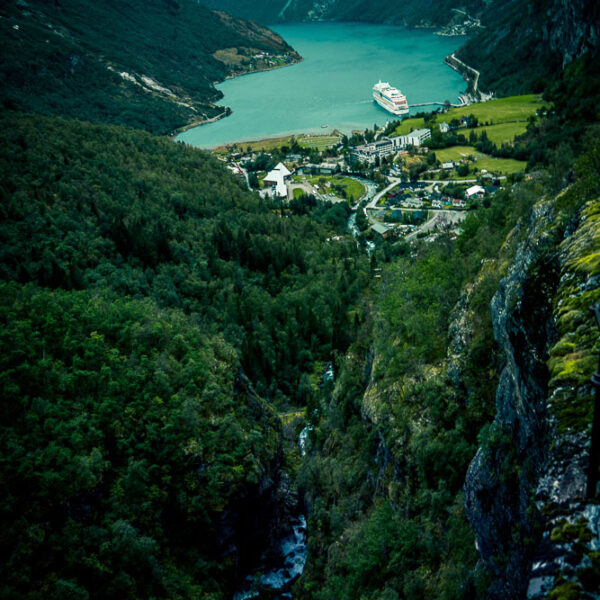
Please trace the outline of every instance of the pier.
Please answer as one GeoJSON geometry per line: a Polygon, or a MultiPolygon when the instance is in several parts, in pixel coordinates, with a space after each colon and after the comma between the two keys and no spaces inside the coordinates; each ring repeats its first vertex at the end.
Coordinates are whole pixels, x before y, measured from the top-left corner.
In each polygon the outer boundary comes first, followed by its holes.
{"type": "Polygon", "coordinates": [[[435,102],[428,102],[412,104],[409,104],[409,108],[425,106],[430,106],[434,105],[441,106],[445,106],[445,103],[441,102],[437,102],[433,101],[435,102]]]}
{"type": "Polygon", "coordinates": [[[431,102],[425,102],[421,103],[409,104],[409,108],[417,107],[430,106],[446,106],[455,108],[459,108],[467,105],[469,102],[462,102],[457,104],[455,103],[446,104],[445,102],[440,102],[435,101],[431,102]]]}

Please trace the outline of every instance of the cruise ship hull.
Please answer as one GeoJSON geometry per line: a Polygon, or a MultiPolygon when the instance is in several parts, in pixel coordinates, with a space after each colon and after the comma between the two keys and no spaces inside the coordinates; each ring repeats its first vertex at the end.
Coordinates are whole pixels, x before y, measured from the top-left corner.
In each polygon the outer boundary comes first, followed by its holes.
{"type": "Polygon", "coordinates": [[[381,97],[375,92],[373,94],[374,101],[380,106],[392,114],[399,116],[404,115],[409,113],[409,108],[397,108],[389,103],[387,103],[385,99],[381,97]]]}

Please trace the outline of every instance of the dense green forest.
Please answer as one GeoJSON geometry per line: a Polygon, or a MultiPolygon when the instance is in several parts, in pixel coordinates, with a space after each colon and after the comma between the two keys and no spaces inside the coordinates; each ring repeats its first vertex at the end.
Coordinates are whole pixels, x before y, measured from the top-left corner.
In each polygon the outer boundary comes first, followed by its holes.
{"type": "Polygon", "coordinates": [[[2,116],[1,288],[2,332],[2,483],[6,493],[3,504],[3,597],[107,598],[174,597],[226,598],[241,564],[252,561],[256,549],[245,549],[241,531],[260,545],[261,539],[250,525],[267,502],[282,467],[280,426],[272,407],[302,406],[313,396],[313,374],[320,375],[321,364],[346,347],[352,334],[347,311],[366,283],[370,266],[353,241],[330,243],[326,240],[340,225],[320,225],[307,216],[282,215],[280,207],[260,201],[208,154],[134,130],[5,112],[2,116]]]}
{"type": "Polygon", "coordinates": [[[0,232],[3,254],[1,272],[4,279],[66,289],[92,288],[135,297],[153,297],[161,306],[179,308],[220,329],[240,350],[243,367],[250,372],[261,394],[295,400],[297,383],[303,373],[310,373],[315,360],[324,360],[347,343],[347,307],[360,291],[362,262],[353,242],[327,243],[328,229],[317,225],[309,218],[281,218],[278,206],[269,206],[247,191],[208,154],[138,132],[74,122],[4,114],[2,142],[9,151],[2,157],[3,217],[0,232]]]}
{"type": "MultiPolygon", "coordinates": [[[[307,509],[309,537],[306,569],[292,591],[297,600],[500,600],[523,597],[532,563],[551,565],[552,556],[535,554],[550,544],[555,555],[566,556],[546,595],[549,600],[593,599],[600,583],[597,529],[589,528],[586,515],[597,515],[597,498],[537,496],[536,479],[549,471],[553,491],[565,464],[568,488],[587,467],[592,404],[591,376],[599,346],[587,306],[600,299],[600,179],[598,111],[600,86],[597,52],[582,53],[595,40],[578,25],[597,22],[598,6],[586,0],[573,2],[567,20],[560,1],[467,2],[466,9],[490,15],[489,46],[466,45],[464,57],[485,69],[482,82],[503,89],[539,89],[547,104],[510,148],[478,147],[528,160],[528,174],[503,181],[503,189],[474,205],[461,225],[413,242],[377,239],[371,256],[346,230],[350,207],[304,196],[286,204],[259,197],[212,155],[142,130],[165,133],[193,118],[215,114],[213,83],[229,73],[213,52],[232,46],[293,53],[281,39],[262,28],[211,11],[190,0],[84,2],[21,0],[1,6],[0,217],[0,371],[1,597],[9,599],[172,599],[230,600],[244,574],[266,566],[287,519],[281,511],[307,509]],[[501,422],[512,407],[498,393],[505,379],[525,379],[518,401],[528,405],[527,386],[540,389],[543,409],[530,418],[541,449],[535,465],[525,439],[529,415],[501,422]],[[142,90],[142,74],[172,92],[142,90]],[[304,425],[309,433],[304,457],[295,444],[304,425]],[[486,486],[479,487],[469,465],[478,462],[486,486]]],[[[454,8],[448,1],[428,6],[412,1],[327,3],[337,17],[418,24],[445,23],[454,8]]],[[[263,171],[286,154],[260,155],[250,167],[263,171]]],[[[272,1],[251,7],[280,11],[285,3],[272,1]]],[[[285,19],[311,4],[294,2],[285,19]]],[[[370,224],[360,211],[357,223],[365,231],[370,224]]]]}
{"type": "Polygon", "coordinates": [[[290,60],[298,56],[279,36],[265,28],[215,12],[191,0],[171,0],[90,2],[83,0],[62,0],[50,3],[38,0],[10,1],[0,6],[0,102],[9,108],[80,119],[133,126],[164,134],[190,123],[220,114],[224,110],[213,105],[222,96],[212,85],[230,75],[230,68],[213,56],[217,50],[236,47],[281,54],[290,53],[290,60]]]}

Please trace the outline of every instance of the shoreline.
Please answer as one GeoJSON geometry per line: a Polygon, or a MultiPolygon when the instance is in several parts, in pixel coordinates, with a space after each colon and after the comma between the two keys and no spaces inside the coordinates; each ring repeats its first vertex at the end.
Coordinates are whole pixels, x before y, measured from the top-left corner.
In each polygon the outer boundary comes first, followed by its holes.
{"type": "MultiPolygon", "coordinates": [[[[451,54],[443,58],[442,62],[461,75],[467,84],[465,92],[459,95],[460,104],[451,104],[452,107],[459,107],[480,101],[482,94],[476,91],[480,73],[456,57],[457,49],[451,54]]],[[[292,132],[256,139],[247,139],[218,145],[211,148],[205,148],[208,152],[215,153],[222,152],[233,146],[242,146],[252,144],[261,144],[266,145],[278,142],[284,143],[296,136],[319,135],[318,132],[292,132]]],[[[182,133],[203,125],[215,122],[234,113],[229,107],[218,107],[225,109],[220,114],[208,119],[195,120],[176,130],[170,137],[174,140],[182,133]]],[[[304,57],[299,55],[298,59],[286,64],[267,67],[226,76],[222,81],[213,82],[214,86],[226,81],[251,74],[274,70],[295,65],[305,61],[304,57]]],[[[433,33],[445,37],[464,37],[464,34],[441,34],[437,31],[433,33]]],[[[416,30],[423,29],[436,30],[435,26],[415,26],[411,28],[416,30]]],[[[421,105],[423,106],[435,105],[444,106],[443,102],[428,102],[421,105]]],[[[334,128],[330,135],[345,135],[334,128]]],[[[328,135],[324,133],[320,135],[328,135]]]]}
{"type": "Polygon", "coordinates": [[[221,152],[225,151],[233,146],[242,146],[248,144],[264,144],[289,141],[293,138],[314,136],[315,137],[337,137],[342,138],[344,134],[337,129],[333,129],[330,133],[321,133],[303,132],[283,134],[283,135],[251,140],[244,140],[220,145],[207,150],[212,153],[221,152]]]}
{"type": "MultiPolygon", "coordinates": [[[[234,113],[229,107],[224,107],[223,112],[211,118],[198,121],[193,121],[177,129],[172,135],[168,136],[173,140],[180,134],[196,127],[215,122],[234,113]]],[[[299,55],[299,59],[295,61],[282,65],[272,66],[227,76],[221,81],[212,82],[214,86],[229,80],[257,73],[270,71],[295,65],[300,63],[305,59],[299,55]]],[[[217,107],[217,105],[212,106],[217,107]]]]}
{"type": "Polygon", "coordinates": [[[285,64],[281,65],[271,66],[263,68],[236,74],[229,75],[222,81],[214,82],[214,86],[225,81],[257,73],[270,71],[284,68],[298,64],[304,61],[303,57],[299,55],[300,58],[298,60],[285,64]]]}
{"type": "Polygon", "coordinates": [[[465,63],[457,57],[455,52],[444,58],[444,63],[458,73],[461,74],[467,83],[467,89],[465,92],[466,95],[471,95],[476,99],[482,96],[478,89],[478,83],[480,75],[480,72],[465,63]]]}
{"type": "Polygon", "coordinates": [[[193,121],[179,128],[172,134],[169,136],[173,141],[180,134],[185,132],[193,128],[198,127],[202,125],[210,123],[215,122],[230,115],[232,111],[228,112],[228,106],[226,110],[216,116],[198,121],[193,121]]]}

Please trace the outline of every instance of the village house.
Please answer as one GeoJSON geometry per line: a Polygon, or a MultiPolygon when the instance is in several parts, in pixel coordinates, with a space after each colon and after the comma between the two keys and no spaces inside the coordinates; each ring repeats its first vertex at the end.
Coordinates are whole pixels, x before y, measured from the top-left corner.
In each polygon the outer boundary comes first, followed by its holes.
{"type": "Polygon", "coordinates": [[[339,165],[336,163],[328,163],[324,162],[319,165],[319,173],[322,174],[331,175],[338,172],[339,170],[339,165]]]}
{"type": "Polygon", "coordinates": [[[423,206],[423,202],[424,201],[419,198],[410,198],[406,199],[401,202],[401,206],[409,208],[420,208],[423,206]]]}
{"type": "Polygon", "coordinates": [[[476,197],[482,197],[485,193],[485,189],[479,185],[475,185],[473,186],[472,186],[466,190],[466,195],[468,199],[470,199],[476,197]]]}
{"type": "Polygon", "coordinates": [[[391,228],[383,223],[376,223],[371,226],[372,230],[383,238],[385,239],[388,235],[391,229],[391,228]]]}

